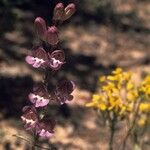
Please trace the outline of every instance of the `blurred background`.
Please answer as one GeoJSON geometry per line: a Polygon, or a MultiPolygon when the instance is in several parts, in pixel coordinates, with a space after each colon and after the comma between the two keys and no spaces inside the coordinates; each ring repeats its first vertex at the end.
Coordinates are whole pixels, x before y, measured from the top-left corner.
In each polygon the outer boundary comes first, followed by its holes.
{"type": "MultiPolygon", "coordinates": [[[[121,67],[125,70],[129,70],[134,72],[134,76],[136,83],[140,82],[142,75],[150,73],[150,4],[148,0],[71,0],[61,0],[66,4],[72,2],[76,2],[77,10],[74,16],[63,24],[60,29],[60,33],[61,45],[66,54],[66,60],[67,62],[51,81],[54,82],[64,77],[74,81],[77,86],[73,94],[74,99],[68,106],[64,105],[60,107],[56,105],[49,107],[50,113],[56,115],[58,122],[55,136],[49,141],[42,141],[41,145],[53,147],[51,149],[70,150],[103,150],[107,149],[107,143],[109,136],[108,130],[100,128],[99,119],[96,112],[84,107],[85,103],[89,101],[92,93],[96,91],[97,87],[97,78],[103,74],[108,74],[117,67],[121,67]]],[[[51,24],[52,11],[55,5],[59,0],[31,0],[1,0],[0,3],[0,150],[27,150],[31,148],[28,143],[13,136],[14,134],[30,138],[30,134],[26,133],[23,128],[20,118],[22,108],[28,101],[27,97],[34,83],[40,82],[43,76],[42,71],[38,71],[25,63],[24,58],[37,43],[37,40],[33,24],[35,17],[40,16],[44,18],[51,24]]],[[[123,132],[120,126],[117,133],[115,142],[116,150],[119,150],[119,145],[123,132]]],[[[150,150],[150,145],[145,144],[143,150],[150,150]]],[[[132,144],[128,144],[128,150],[132,149],[132,144]]]]}

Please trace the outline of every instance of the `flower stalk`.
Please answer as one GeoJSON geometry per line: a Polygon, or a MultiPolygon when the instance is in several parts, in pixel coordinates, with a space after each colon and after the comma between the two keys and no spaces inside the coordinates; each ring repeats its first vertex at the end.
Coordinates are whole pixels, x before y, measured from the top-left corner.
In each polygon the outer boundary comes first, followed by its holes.
{"type": "Polygon", "coordinates": [[[48,27],[45,20],[41,17],[37,17],[34,22],[36,32],[41,44],[37,47],[33,49],[31,53],[25,58],[26,62],[34,68],[43,70],[44,74],[43,81],[33,86],[33,90],[29,93],[28,97],[31,104],[30,106],[24,106],[22,110],[24,114],[20,117],[25,125],[25,129],[32,133],[34,139],[32,145],[33,150],[37,149],[39,147],[38,142],[39,138],[48,139],[53,136],[56,123],[55,117],[52,116],[48,113],[47,106],[52,103],[57,103],[61,105],[67,103],[73,99],[72,93],[75,87],[74,81],[65,80],[61,81],[50,91],[48,87],[50,83],[50,75],[52,75],[56,72],[60,70],[62,66],[66,63],[65,60],[65,54],[62,49],[58,49],[59,37],[59,32],[58,25],[64,21],[68,19],[74,14],[75,10],[75,6],[73,3],[69,4],[65,7],[62,3],[58,3],[54,8],[53,17],[54,23],[48,27]]]}

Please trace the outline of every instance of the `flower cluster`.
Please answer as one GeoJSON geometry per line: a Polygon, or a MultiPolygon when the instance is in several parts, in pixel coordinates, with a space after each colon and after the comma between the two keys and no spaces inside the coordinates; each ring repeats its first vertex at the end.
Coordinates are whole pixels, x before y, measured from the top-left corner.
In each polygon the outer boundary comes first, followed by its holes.
{"type": "Polygon", "coordinates": [[[150,123],[150,118],[149,120],[150,116],[150,75],[147,75],[139,87],[139,93],[141,97],[141,103],[139,105],[138,120],[138,122],[137,122],[139,126],[144,126],[150,123]]]}
{"type": "Polygon", "coordinates": [[[117,68],[116,70],[112,72],[112,74],[107,76],[103,76],[99,78],[99,82],[101,87],[99,93],[93,95],[92,102],[87,103],[86,106],[89,107],[93,107],[98,109],[103,112],[106,112],[113,113],[118,116],[124,116],[130,112],[131,112],[134,106],[134,100],[135,102],[138,96],[138,92],[135,86],[132,82],[131,77],[131,73],[129,72],[123,72],[121,68],[117,68]]]}
{"type": "Polygon", "coordinates": [[[145,79],[143,81],[139,89],[140,93],[144,95],[146,99],[150,99],[150,75],[147,75],[145,79]]]}
{"type": "Polygon", "coordinates": [[[99,89],[97,93],[93,94],[91,102],[87,103],[85,107],[91,107],[97,109],[101,113],[103,118],[106,123],[106,120],[109,124],[110,130],[110,137],[109,146],[111,150],[112,148],[113,138],[114,136],[116,124],[122,119],[126,120],[127,124],[127,133],[123,143],[123,149],[125,148],[127,139],[128,139],[129,135],[135,135],[132,137],[136,137],[137,138],[133,140],[136,142],[139,137],[146,132],[147,127],[150,123],[150,75],[146,76],[142,83],[140,85],[136,86],[134,82],[132,80],[132,76],[131,72],[125,72],[120,68],[115,69],[117,70],[112,71],[111,75],[105,76],[101,76],[99,79],[99,89]]]}
{"type": "Polygon", "coordinates": [[[149,102],[143,103],[140,104],[139,107],[138,122],[136,123],[140,126],[145,126],[149,124],[150,122],[150,100],[149,102]]]}
{"type": "Polygon", "coordinates": [[[123,116],[130,113],[135,111],[135,109],[139,104],[138,113],[141,114],[150,112],[150,76],[148,75],[143,81],[140,86],[136,87],[132,80],[132,73],[130,72],[123,72],[121,68],[118,68],[114,71],[112,71],[112,74],[107,76],[102,76],[99,78],[100,88],[99,92],[93,95],[92,97],[92,101],[86,104],[87,107],[93,107],[98,109],[103,112],[112,112],[118,116],[123,116]],[[137,100],[141,99],[140,100],[140,101],[137,100]]]}
{"type": "Polygon", "coordinates": [[[28,64],[35,68],[42,68],[45,73],[46,78],[44,78],[44,82],[38,84],[34,86],[32,91],[28,96],[29,100],[31,104],[32,105],[23,107],[22,112],[23,110],[23,116],[22,114],[21,118],[25,125],[25,129],[31,131],[35,136],[39,137],[48,138],[52,136],[54,132],[54,129],[56,122],[52,117],[48,117],[46,113],[44,113],[50,103],[55,102],[59,103],[61,105],[70,101],[73,99],[72,93],[75,87],[75,85],[72,81],[66,80],[59,82],[50,92],[48,89],[48,83],[47,71],[54,71],[52,72],[59,70],[61,67],[65,62],[65,56],[64,51],[59,48],[58,49],[59,38],[58,25],[64,21],[68,19],[74,14],[75,10],[75,5],[72,3],[68,5],[65,8],[62,3],[58,3],[55,7],[53,13],[53,23],[51,26],[47,26],[45,21],[42,17],[37,17],[34,22],[35,26],[35,29],[41,44],[37,47],[32,50],[31,54],[27,55],[25,59],[28,64]]]}

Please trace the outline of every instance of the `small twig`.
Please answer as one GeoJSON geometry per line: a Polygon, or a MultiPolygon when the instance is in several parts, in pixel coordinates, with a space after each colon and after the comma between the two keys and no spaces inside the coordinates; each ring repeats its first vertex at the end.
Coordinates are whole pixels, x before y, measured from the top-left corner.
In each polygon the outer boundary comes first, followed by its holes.
{"type": "Polygon", "coordinates": [[[23,140],[31,144],[32,143],[28,140],[30,139],[27,139],[18,135],[11,135],[13,136],[21,139],[22,140],[23,140]]]}
{"type": "Polygon", "coordinates": [[[38,147],[46,150],[50,150],[50,148],[43,147],[37,144],[33,145],[36,147],[38,147]]]}
{"type": "Polygon", "coordinates": [[[37,144],[32,144],[33,143],[28,140],[30,139],[27,139],[21,136],[17,135],[11,135],[25,141],[31,144],[29,145],[32,145],[33,148],[33,146],[47,150],[50,150],[50,148],[43,147],[37,144]]]}

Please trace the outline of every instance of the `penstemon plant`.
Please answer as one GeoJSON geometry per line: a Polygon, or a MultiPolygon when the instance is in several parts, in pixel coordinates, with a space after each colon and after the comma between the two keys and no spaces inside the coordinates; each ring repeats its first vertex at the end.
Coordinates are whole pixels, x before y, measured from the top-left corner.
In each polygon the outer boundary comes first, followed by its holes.
{"type": "Polygon", "coordinates": [[[53,11],[52,25],[48,27],[45,21],[42,17],[37,17],[34,22],[36,32],[41,44],[37,47],[33,49],[31,53],[25,59],[28,64],[37,69],[41,69],[44,73],[44,77],[42,82],[38,84],[34,85],[32,92],[30,93],[28,97],[31,104],[30,106],[24,106],[22,110],[23,114],[22,114],[21,118],[24,124],[25,129],[31,132],[33,136],[32,149],[35,149],[40,146],[38,144],[38,139],[41,138],[47,139],[53,136],[56,123],[54,118],[48,116],[46,112],[49,104],[58,102],[57,103],[61,105],[67,103],[73,99],[72,93],[75,87],[74,81],[64,80],[58,83],[51,91],[48,89],[49,83],[49,74],[53,74],[60,69],[62,65],[66,63],[65,60],[65,56],[64,51],[58,48],[59,38],[59,34],[58,25],[62,24],[66,20],[70,18],[75,12],[75,3],[70,3],[65,7],[63,3],[57,3],[53,11]]]}

